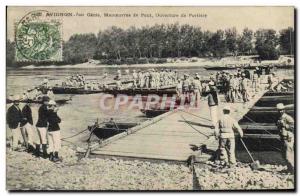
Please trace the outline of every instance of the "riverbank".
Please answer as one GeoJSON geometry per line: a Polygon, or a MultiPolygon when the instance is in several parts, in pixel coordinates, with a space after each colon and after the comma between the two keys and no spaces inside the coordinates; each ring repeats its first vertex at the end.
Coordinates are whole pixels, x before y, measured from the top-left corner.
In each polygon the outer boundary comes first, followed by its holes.
{"type": "Polygon", "coordinates": [[[110,159],[91,158],[78,161],[74,151],[67,147],[63,147],[61,154],[63,158],[63,162],[58,164],[42,159],[36,158],[31,155],[24,152],[7,152],[7,189],[10,190],[192,190],[192,175],[187,166],[181,164],[151,163],[147,161],[130,160],[110,159]]]}
{"type": "MultiPolygon", "coordinates": [[[[198,67],[213,66],[236,65],[241,65],[239,64],[247,65],[249,64],[254,65],[258,64],[253,61],[258,56],[238,56],[236,57],[212,58],[200,58],[196,57],[190,58],[182,57],[184,58],[167,58],[165,63],[157,63],[135,64],[131,64],[113,65],[103,64],[98,60],[90,60],[89,62],[77,64],[61,65],[30,65],[22,67],[20,68],[24,69],[48,69],[71,68],[96,68],[94,67],[101,68],[132,68],[155,67],[159,68],[178,67],[198,67]]],[[[283,55],[277,60],[265,60],[260,63],[263,64],[269,64],[271,63],[276,64],[287,63],[289,58],[283,55]]]]}
{"type": "Polygon", "coordinates": [[[7,173],[6,188],[9,190],[68,190],[180,190],[185,191],[198,189],[207,190],[248,190],[267,189],[271,190],[282,189],[293,189],[294,185],[294,176],[283,171],[287,168],[282,166],[268,165],[262,166],[268,170],[262,171],[252,171],[247,164],[231,169],[217,170],[214,166],[208,166],[204,167],[195,165],[195,176],[185,163],[169,163],[159,162],[155,163],[147,161],[135,160],[125,160],[113,158],[102,159],[98,158],[83,159],[79,161],[74,150],[64,146],[60,152],[64,162],[57,164],[47,160],[35,157],[25,152],[7,152],[7,173]]]}

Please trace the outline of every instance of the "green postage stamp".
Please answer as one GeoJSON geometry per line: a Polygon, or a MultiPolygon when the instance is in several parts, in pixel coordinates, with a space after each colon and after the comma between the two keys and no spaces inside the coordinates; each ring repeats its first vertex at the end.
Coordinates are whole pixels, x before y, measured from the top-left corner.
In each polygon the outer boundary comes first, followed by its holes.
{"type": "Polygon", "coordinates": [[[33,11],[24,16],[20,21],[16,23],[15,32],[16,61],[39,62],[41,61],[48,62],[62,61],[62,24],[59,20],[51,20],[47,19],[47,11],[40,10],[36,11],[33,11]]]}

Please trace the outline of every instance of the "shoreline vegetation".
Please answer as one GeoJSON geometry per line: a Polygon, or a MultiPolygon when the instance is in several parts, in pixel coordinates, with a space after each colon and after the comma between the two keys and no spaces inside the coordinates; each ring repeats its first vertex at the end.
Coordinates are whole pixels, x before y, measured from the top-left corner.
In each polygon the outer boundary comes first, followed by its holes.
{"type": "MultiPolygon", "coordinates": [[[[258,62],[272,60],[277,60],[283,55],[294,55],[294,28],[290,27],[277,31],[270,29],[259,29],[254,31],[246,27],[241,33],[234,27],[223,30],[218,30],[214,32],[205,30],[200,27],[196,27],[188,24],[181,24],[176,23],[168,25],[159,24],[137,28],[133,26],[125,29],[115,26],[99,31],[97,35],[92,33],[80,34],[75,33],[67,40],[62,43],[63,60],[59,62],[15,62],[15,42],[10,40],[6,41],[6,57],[7,67],[24,67],[33,65],[37,66],[75,66],[81,64],[87,65],[91,64],[111,66],[138,66],[165,65],[188,62],[192,65],[198,62],[203,63],[204,59],[209,63],[209,61],[215,63],[221,61],[220,65],[227,65],[223,60],[225,58],[238,59],[242,61],[239,57],[247,57],[252,62],[258,62]]],[[[242,62],[235,61],[240,65],[242,62]]]]}

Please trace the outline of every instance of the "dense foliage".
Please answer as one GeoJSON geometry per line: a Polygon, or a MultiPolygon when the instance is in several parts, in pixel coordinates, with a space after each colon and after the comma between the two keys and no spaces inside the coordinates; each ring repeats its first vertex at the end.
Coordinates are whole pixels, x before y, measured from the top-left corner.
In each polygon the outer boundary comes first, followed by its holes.
{"type": "MultiPolygon", "coordinates": [[[[73,64],[86,62],[90,59],[97,59],[106,64],[121,64],[125,63],[129,64],[142,63],[162,63],[166,62],[166,58],[205,57],[221,58],[226,56],[249,55],[258,54],[259,58],[263,60],[268,59],[278,59],[280,54],[294,54],[294,31],[292,27],[284,29],[277,33],[274,29],[260,29],[254,32],[246,27],[239,35],[236,28],[231,28],[214,32],[202,30],[200,27],[196,27],[186,24],[182,25],[176,24],[163,25],[145,26],[140,28],[132,27],[124,29],[114,26],[100,32],[96,35],[92,34],[75,34],[71,36],[69,40],[63,43],[63,52],[64,64],[73,64]]],[[[13,42],[7,41],[7,65],[10,66],[14,64],[14,51],[13,42]]]]}

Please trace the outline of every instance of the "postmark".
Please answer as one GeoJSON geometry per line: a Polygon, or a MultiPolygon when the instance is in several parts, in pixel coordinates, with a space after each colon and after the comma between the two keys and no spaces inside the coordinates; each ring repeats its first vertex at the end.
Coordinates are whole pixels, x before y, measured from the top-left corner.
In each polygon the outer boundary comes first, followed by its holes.
{"type": "Polygon", "coordinates": [[[38,11],[33,11],[24,16],[17,24],[16,22],[15,33],[16,61],[43,62],[62,61],[62,24],[59,20],[48,17],[47,14],[48,12],[44,10],[36,10],[38,11]]]}

